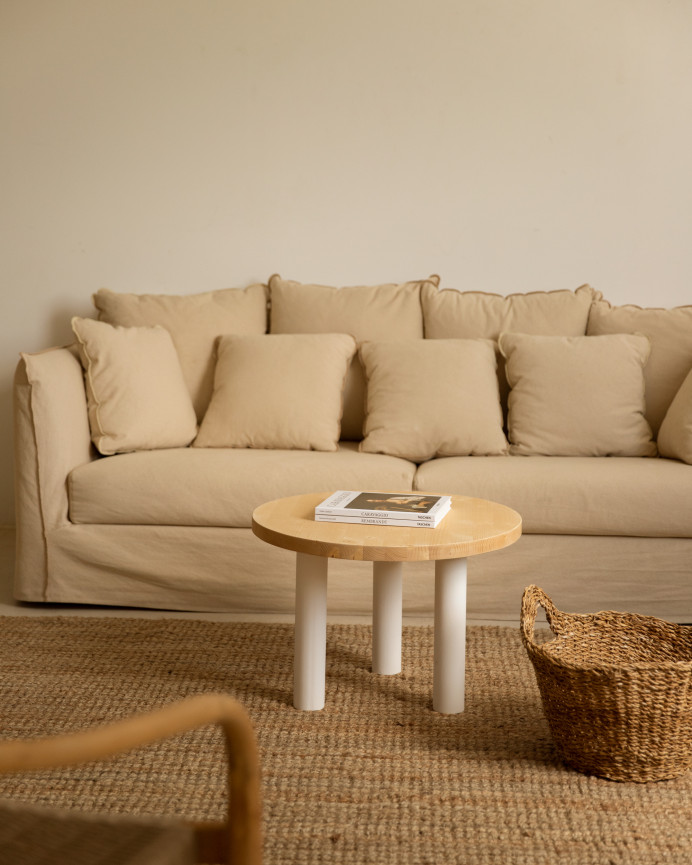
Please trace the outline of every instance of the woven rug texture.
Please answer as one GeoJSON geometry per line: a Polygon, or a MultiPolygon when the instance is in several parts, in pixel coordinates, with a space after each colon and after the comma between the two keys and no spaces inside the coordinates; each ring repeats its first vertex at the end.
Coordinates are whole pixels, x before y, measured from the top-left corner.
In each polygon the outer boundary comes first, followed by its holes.
{"type": "MultiPolygon", "coordinates": [[[[0,618],[0,730],[4,739],[58,734],[118,719],[202,692],[227,692],[244,703],[254,723],[261,752],[263,783],[264,857],[267,865],[367,865],[439,865],[443,863],[527,865],[574,863],[581,865],[692,863],[692,776],[648,784],[624,784],[586,776],[564,767],[555,754],[530,663],[515,628],[474,627],[468,628],[466,711],[451,717],[432,712],[433,633],[430,627],[404,627],[402,674],[380,677],[371,673],[371,628],[360,625],[328,625],[326,707],[321,712],[299,712],[292,707],[293,630],[291,625],[117,618],[23,617],[0,618]]],[[[225,801],[223,744],[219,731],[210,726],[96,765],[0,777],[0,798],[86,811],[221,820],[225,801]]]]}

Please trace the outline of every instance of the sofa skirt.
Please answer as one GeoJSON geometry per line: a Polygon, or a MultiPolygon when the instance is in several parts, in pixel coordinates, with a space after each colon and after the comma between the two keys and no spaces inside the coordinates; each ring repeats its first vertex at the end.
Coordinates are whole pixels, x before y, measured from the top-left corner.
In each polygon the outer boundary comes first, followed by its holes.
{"type": "MultiPolygon", "coordinates": [[[[151,608],[165,610],[236,613],[246,615],[290,615],[293,611],[295,579],[295,554],[263,543],[249,529],[107,525],[69,525],[46,534],[45,559],[18,554],[14,597],[24,601],[151,608]]],[[[657,616],[676,622],[692,622],[692,539],[525,534],[517,543],[505,549],[469,558],[468,619],[518,623],[522,590],[532,582],[541,586],[561,609],[583,613],[612,609],[657,616]]],[[[369,563],[332,560],[329,565],[328,612],[332,616],[370,615],[372,608],[372,569],[369,563]]],[[[434,563],[407,563],[404,567],[404,615],[431,618],[434,599],[434,563]]]]}

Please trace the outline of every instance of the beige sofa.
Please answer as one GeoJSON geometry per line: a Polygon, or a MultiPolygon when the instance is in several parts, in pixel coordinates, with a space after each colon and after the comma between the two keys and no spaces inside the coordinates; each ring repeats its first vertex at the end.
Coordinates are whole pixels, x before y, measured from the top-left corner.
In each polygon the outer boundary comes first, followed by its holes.
{"type": "MultiPolygon", "coordinates": [[[[470,559],[468,606],[471,619],[517,619],[522,589],[537,582],[566,610],[616,608],[692,622],[692,306],[665,310],[612,306],[591,288],[503,296],[439,288],[438,277],[405,284],[340,288],[299,284],[274,276],[266,284],[186,296],[129,295],[100,290],[94,298],[99,320],[75,319],[76,345],[21,357],[15,380],[17,551],[15,594],[20,601],[135,606],[176,610],[290,613],[293,605],[293,555],[258,541],[250,530],[252,509],[264,501],[303,492],[349,489],[421,490],[486,498],[507,504],[522,514],[524,535],[513,547],[470,559]]],[[[330,563],[329,612],[366,614],[371,608],[371,576],[367,563],[330,563]]],[[[424,616],[433,610],[431,566],[407,565],[404,583],[404,613],[424,616]]]]}

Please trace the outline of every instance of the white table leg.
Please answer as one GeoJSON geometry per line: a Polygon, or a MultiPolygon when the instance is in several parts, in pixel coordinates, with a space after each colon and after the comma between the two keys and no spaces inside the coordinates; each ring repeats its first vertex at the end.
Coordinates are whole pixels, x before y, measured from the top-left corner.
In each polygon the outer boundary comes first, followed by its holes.
{"type": "Polygon", "coordinates": [[[374,673],[389,675],[401,672],[402,629],[402,585],[403,563],[375,561],[373,565],[373,625],[372,668],[374,673]]]}
{"type": "Polygon", "coordinates": [[[303,710],[321,710],[325,703],[326,629],[327,599],[327,578],[328,562],[327,558],[297,552],[296,566],[294,677],[294,707],[303,710]]]}
{"type": "Polygon", "coordinates": [[[438,712],[450,714],[463,712],[464,708],[465,673],[466,617],[467,563],[466,558],[435,561],[434,654],[433,709],[438,712]]]}

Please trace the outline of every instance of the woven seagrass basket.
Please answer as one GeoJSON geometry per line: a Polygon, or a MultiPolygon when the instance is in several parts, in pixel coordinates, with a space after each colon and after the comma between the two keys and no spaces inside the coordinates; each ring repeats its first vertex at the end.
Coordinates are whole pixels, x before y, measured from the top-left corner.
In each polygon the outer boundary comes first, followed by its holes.
{"type": "Polygon", "coordinates": [[[563,761],[580,772],[620,781],[646,782],[677,777],[692,767],[692,627],[676,625],[653,617],[608,611],[587,615],[569,614],[559,611],[541,589],[532,585],[525,589],[521,604],[521,638],[533,665],[545,713],[556,748],[563,761]],[[554,638],[538,644],[534,631],[538,606],[543,607],[554,638]]]}

